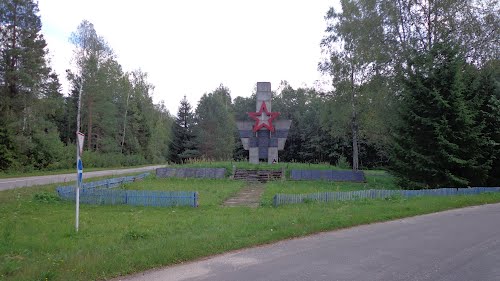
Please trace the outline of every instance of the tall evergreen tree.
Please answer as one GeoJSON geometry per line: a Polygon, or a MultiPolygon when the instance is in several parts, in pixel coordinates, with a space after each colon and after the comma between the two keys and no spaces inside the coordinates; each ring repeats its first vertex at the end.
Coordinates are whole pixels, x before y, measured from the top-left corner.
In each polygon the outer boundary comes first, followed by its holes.
{"type": "Polygon", "coordinates": [[[17,165],[21,168],[39,167],[43,168],[47,166],[49,162],[57,161],[59,152],[62,144],[59,140],[59,135],[56,128],[56,120],[55,116],[57,109],[61,107],[63,101],[57,77],[51,70],[45,57],[47,53],[45,41],[41,32],[41,22],[37,3],[30,0],[8,0],[0,2],[0,117],[6,127],[0,137],[5,149],[9,150],[10,167],[17,165]]]}
{"type": "Polygon", "coordinates": [[[446,186],[452,186],[461,187],[469,185],[484,184],[491,166],[491,159],[487,154],[491,145],[490,138],[484,134],[485,125],[477,116],[480,111],[478,105],[471,96],[467,97],[468,90],[464,71],[466,64],[455,48],[440,43],[434,45],[430,52],[417,55],[411,62],[410,70],[404,82],[404,93],[402,99],[402,107],[400,112],[401,122],[396,130],[392,163],[393,172],[400,178],[403,187],[412,188],[422,188],[446,186]]]}
{"type": "Polygon", "coordinates": [[[488,185],[495,186],[500,186],[500,60],[491,60],[484,65],[480,71],[474,84],[475,86],[470,93],[470,95],[475,95],[480,98],[475,99],[478,103],[480,110],[477,116],[479,122],[484,122],[484,128],[485,136],[491,140],[491,145],[489,150],[485,151],[486,154],[491,156],[492,162],[492,168],[488,176],[488,185]]]}
{"type": "Polygon", "coordinates": [[[170,144],[170,161],[177,163],[181,163],[189,159],[200,157],[197,147],[195,131],[195,123],[194,114],[191,106],[185,95],[181,101],[175,122],[172,127],[172,134],[173,138],[170,144]]]}

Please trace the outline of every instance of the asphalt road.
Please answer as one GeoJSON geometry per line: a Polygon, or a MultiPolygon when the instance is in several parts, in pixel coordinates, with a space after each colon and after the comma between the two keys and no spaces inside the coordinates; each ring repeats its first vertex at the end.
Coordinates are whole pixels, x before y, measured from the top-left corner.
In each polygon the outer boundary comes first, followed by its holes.
{"type": "MultiPolygon", "coordinates": [[[[76,178],[76,169],[75,173],[58,175],[38,176],[30,177],[14,178],[0,179],[0,191],[16,188],[33,186],[38,185],[54,183],[75,182],[76,178]]],[[[117,175],[131,173],[149,171],[153,170],[160,167],[164,167],[164,165],[158,165],[154,166],[150,166],[137,168],[108,170],[89,172],[84,171],[83,176],[84,181],[89,178],[105,176],[113,175],[117,175]]]]}
{"type": "Polygon", "coordinates": [[[199,261],[150,271],[131,276],[115,279],[130,281],[146,280],[151,281],[181,280],[186,281],[202,280],[207,281],[267,281],[322,280],[326,281],[341,280],[375,280],[392,281],[396,280],[415,281],[429,280],[448,281],[500,281],[500,204],[495,204],[455,210],[394,221],[363,226],[280,242],[275,244],[228,253],[199,261]]]}

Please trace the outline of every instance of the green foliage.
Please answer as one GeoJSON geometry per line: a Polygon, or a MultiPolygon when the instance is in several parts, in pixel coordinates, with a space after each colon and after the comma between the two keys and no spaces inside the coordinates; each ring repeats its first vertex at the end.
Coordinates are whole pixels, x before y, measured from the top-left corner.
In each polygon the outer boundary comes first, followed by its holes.
{"type": "Polygon", "coordinates": [[[5,124],[4,120],[0,119],[0,170],[5,170],[14,165],[15,161],[15,157],[16,151],[15,144],[11,136],[11,132],[9,132],[8,128],[5,124]]]}
{"type": "Polygon", "coordinates": [[[336,164],[336,167],[340,169],[349,169],[350,167],[349,163],[345,157],[344,156],[340,156],[336,164]]]}
{"type": "Polygon", "coordinates": [[[33,145],[32,152],[31,152],[34,165],[36,169],[44,169],[48,168],[52,165],[56,165],[62,159],[62,155],[64,144],[59,140],[59,135],[55,128],[47,128],[44,130],[38,130],[33,133],[32,141],[33,145]]]}
{"type": "Polygon", "coordinates": [[[190,105],[185,96],[181,102],[175,122],[172,126],[172,133],[173,137],[169,147],[170,151],[170,161],[177,163],[181,163],[191,159],[198,158],[200,155],[197,147],[195,131],[195,121],[194,114],[190,105]]]}
{"type": "Polygon", "coordinates": [[[132,166],[143,165],[149,162],[143,156],[139,154],[135,154],[127,155],[119,153],[108,153],[88,152],[84,152],[82,156],[82,160],[84,164],[84,167],[91,168],[109,167],[132,166]]]}
{"type": "Polygon", "coordinates": [[[130,230],[125,233],[124,238],[126,240],[136,241],[141,239],[145,239],[148,237],[148,233],[147,232],[132,230],[130,230]]]}
{"type": "Polygon", "coordinates": [[[485,184],[492,164],[492,144],[490,132],[486,131],[484,120],[481,116],[481,106],[490,101],[491,92],[484,92],[479,96],[474,82],[476,70],[471,66],[464,63],[463,59],[455,49],[446,45],[436,44],[430,52],[417,55],[412,62],[412,70],[404,81],[405,89],[402,106],[400,111],[401,123],[396,132],[392,168],[405,188],[419,188],[453,186],[460,187],[485,184]]]}
{"type": "Polygon", "coordinates": [[[473,92],[469,93],[468,97],[472,96],[480,109],[476,117],[477,122],[481,122],[484,126],[483,132],[486,138],[490,138],[491,145],[485,154],[490,156],[492,161],[491,168],[488,178],[488,185],[495,186],[500,186],[500,59],[488,61],[479,71],[476,75],[472,75],[472,81],[467,81],[474,85],[470,87],[473,92]]]}
{"type": "Polygon", "coordinates": [[[221,85],[211,93],[203,95],[196,109],[197,135],[198,148],[202,156],[207,159],[220,160],[225,160],[232,159],[235,142],[234,138],[236,127],[233,112],[230,93],[229,89],[221,85]]]}
{"type": "Polygon", "coordinates": [[[163,104],[154,105],[151,97],[153,87],[147,80],[147,74],[140,71],[124,73],[109,45],[99,36],[90,22],[84,20],[70,38],[75,47],[74,68],[67,73],[71,86],[70,97],[63,97],[59,80],[56,74],[52,73],[46,62],[45,42],[41,33],[41,26],[37,4],[29,0],[20,1],[5,1],[0,3],[0,25],[2,29],[0,42],[0,169],[9,173],[36,170],[50,170],[74,167],[75,148],[76,112],[79,91],[82,90],[82,126],[78,129],[86,135],[86,152],[89,164],[95,167],[129,165],[165,162],[169,155],[170,129],[173,120],[163,104]]]}
{"type": "Polygon", "coordinates": [[[41,192],[39,193],[35,193],[33,197],[34,201],[44,203],[50,203],[57,202],[61,201],[61,198],[57,195],[53,193],[45,192],[41,192]]]}
{"type": "Polygon", "coordinates": [[[376,159],[364,163],[364,166],[380,165],[387,161],[386,151],[388,142],[387,133],[394,115],[389,102],[388,87],[388,77],[382,75],[388,57],[387,50],[375,42],[383,41],[384,34],[382,26],[384,21],[375,1],[349,1],[341,1],[341,10],[337,11],[332,7],[326,15],[327,25],[326,35],[321,43],[322,49],[329,55],[328,59],[320,64],[319,68],[322,72],[331,76],[334,90],[329,96],[327,114],[322,118],[326,128],[332,137],[351,140],[352,144],[345,156],[349,153],[351,157],[353,169],[357,169],[359,165],[363,165],[362,159],[372,158],[376,159]],[[377,155],[366,156],[362,154],[373,154],[370,150],[375,150],[377,155]]]}
{"type": "Polygon", "coordinates": [[[413,50],[421,52],[430,51],[435,45],[450,42],[457,44],[467,60],[479,66],[487,62],[498,58],[498,24],[500,20],[498,6],[494,0],[476,1],[462,1],[458,0],[444,1],[404,1],[341,0],[341,10],[331,8],[326,15],[327,26],[326,35],[321,44],[322,49],[328,56],[327,60],[319,64],[319,69],[332,77],[334,89],[328,102],[328,108],[323,113],[323,121],[327,129],[334,138],[341,138],[340,144],[358,134],[358,145],[353,145],[352,152],[358,146],[361,165],[363,158],[373,159],[373,165],[384,165],[387,161],[391,134],[398,121],[398,116],[395,111],[403,86],[400,78],[405,76],[405,68],[409,67],[413,50]]]}
{"type": "Polygon", "coordinates": [[[1,28],[0,45],[0,117],[1,121],[0,128],[0,170],[44,168],[60,157],[58,153],[62,145],[55,125],[58,114],[62,104],[62,97],[59,91],[60,85],[56,75],[52,73],[45,58],[46,52],[46,44],[41,32],[41,22],[38,13],[38,5],[34,1],[26,0],[19,1],[1,1],[0,6],[0,24],[1,28]]]}

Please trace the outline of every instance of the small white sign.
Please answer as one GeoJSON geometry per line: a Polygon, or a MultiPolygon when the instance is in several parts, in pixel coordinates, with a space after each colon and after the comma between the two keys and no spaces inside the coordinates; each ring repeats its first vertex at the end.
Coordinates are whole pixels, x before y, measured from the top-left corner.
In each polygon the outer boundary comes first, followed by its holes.
{"type": "Polygon", "coordinates": [[[83,133],[79,132],[77,132],[77,136],[78,142],[79,151],[80,155],[82,155],[84,143],[85,135],[83,133]]]}

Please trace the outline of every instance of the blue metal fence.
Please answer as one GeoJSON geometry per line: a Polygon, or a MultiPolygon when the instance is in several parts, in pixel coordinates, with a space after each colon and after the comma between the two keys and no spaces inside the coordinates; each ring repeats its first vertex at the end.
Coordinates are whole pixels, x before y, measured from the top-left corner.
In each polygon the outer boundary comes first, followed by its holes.
{"type": "Polygon", "coordinates": [[[291,170],[290,175],[291,180],[322,180],[333,181],[356,182],[365,182],[364,171],[336,170],[291,170]]]}
{"type": "MultiPolygon", "coordinates": [[[[123,177],[85,183],[80,190],[80,203],[104,205],[112,205],[123,204],[137,206],[169,207],[180,206],[185,206],[198,207],[198,193],[189,191],[146,191],[113,189],[121,184],[134,181],[146,177],[150,173],[146,173],[136,176],[123,177]]],[[[75,186],[61,186],[56,189],[61,199],[74,201],[76,196],[76,190],[75,186]]]]}
{"type": "MultiPolygon", "coordinates": [[[[124,183],[134,182],[134,181],[142,179],[143,179],[151,174],[149,173],[145,173],[134,176],[130,176],[114,178],[97,181],[91,182],[85,182],[82,184],[82,188],[111,188],[116,187],[124,183]]],[[[74,186],[68,186],[66,187],[73,188],[75,187],[74,186]]]]}
{"type": "MultiPolygon", "coordinates": [[[[171,207],[180,206],[185,206],[198,207],[198,192],[182,191],[155,191],[125,190],[101,188],[85,188],[80,190],[80,203],[88,204],[107,205],[116,205],[123,204],[135,206],[171,207]]],[[[71,190],[61,191],[58,190],[60,197],[67,200],[75,200],[75,188],[71,190]]]]}
{"type": "Polygon", "coordinates": [[[474,187],[470,188],[447,188],[433,189],[411,190],[376,190],[372,189],[368,190],[353,191],[347,192],[325,192],[305,194],[276,194],[273,199],[273,203],[276,207],[281,205],[302,203],[312,201],[325,202],[342,201],[362,199],[367,199],[388,198],[396,196],[404,197],[408,198],[418,196],[439,196],[462,195],[469,195],[478,194],[486,192],[500,192],[500,187],[474,187]]]}

